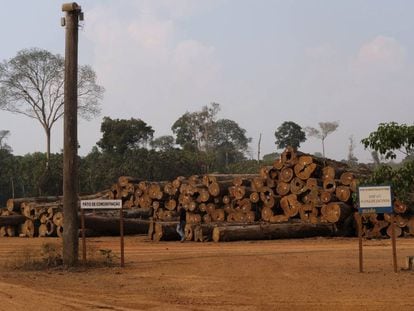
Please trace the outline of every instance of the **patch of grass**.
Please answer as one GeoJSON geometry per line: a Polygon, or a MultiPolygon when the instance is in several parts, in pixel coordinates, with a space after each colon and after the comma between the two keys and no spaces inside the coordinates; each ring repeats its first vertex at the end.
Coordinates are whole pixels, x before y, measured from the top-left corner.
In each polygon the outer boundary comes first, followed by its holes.
{"type": "MultiPolygon", "coordinates": [[[[4,264],[7,269],[29,271],[44,270],[60,268],[64,268],[62,254],[62,245],[57,243],[45,243],[41,245],[40,249],[27,247],[20,252],[14,252],[9,254],[7,259],[4,264]]],[[[117,265],[118,254],[113,253],[112,249],[99,249],[92,245],[88,245],[87,250],[87,261],[85,266],[83,263],[81,249],[79,256],[79,267],[95,268],[106,267],[112,267],[117,265]]]]}
{"type": "Polygon", "coordinates": [[[50,268],[54,268],[60,266],[62,266],[63,262],[62,257],[62,250],[61,245],[54,243],[43,243],[40,249],[30,248],[26,248],[19,252],[14,252],[8,256],[8,260],[6,261],[5,266],[10,269],[21,270],[44,270],[50,268]]]}

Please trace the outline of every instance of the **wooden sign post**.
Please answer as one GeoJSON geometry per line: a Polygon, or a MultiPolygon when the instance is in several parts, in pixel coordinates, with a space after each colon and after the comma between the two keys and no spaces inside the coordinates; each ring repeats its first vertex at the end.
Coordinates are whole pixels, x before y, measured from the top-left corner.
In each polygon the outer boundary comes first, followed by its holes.
{"type": "Polygon", "coordinates": [[[391,216],[391,226],[392,232],[391,236],[392,242],[392,253],[394,272],[397,273],[398,266],[397,265],[396,239],[395,232],[395,220],[393,210],[391,186],[362,186],[358,188],[359,205],[358,210],[359,214],[355,216],[358,228],[359,248],[359,271],[363,273],[363,256],[362,233],[363,226],[362,219],[362,215],[367,214],[374,214],[389,213],[391,216]]]}
{"type": "Polygon", "coordinates": [[[81,219],[82,241],[82,260],[85,265],[86,263],[86,247],[85,224],[85,209],[120,209],[120,244],[121,254],[120,258],[121,262],[121,267],[124,267],[124,230],[123,217],[122,200],[82,200],[80,205],[81,209],[81,219]]]}

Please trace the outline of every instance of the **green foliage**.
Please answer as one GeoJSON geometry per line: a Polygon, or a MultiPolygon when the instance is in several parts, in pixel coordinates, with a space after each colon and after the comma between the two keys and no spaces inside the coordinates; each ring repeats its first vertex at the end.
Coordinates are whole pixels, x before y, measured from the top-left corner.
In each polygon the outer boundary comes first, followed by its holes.
{"type": "Polygon", "coordinates": [[[268,154],[267,154],[262,157],[263,164],[266,165],[272,165],[275,160],[280,157],[280,154],[276,152],[268,154]]]}
{"type": "Polygon", "coordinates": [[[174,137],[170,135],[163,135],[165,136],[161,136],[151,141],[151,144],[150,142],[151,147],[157,150],[164,151],[170,150],[174,148],[175,142],[174,137]]]}
{"type": "Polygon", "coordinates": [[[363,181],[364,184],[373,185],[389,184],[392,188],[394,194],[398,199],[402,201],[406,201],[410,200],[410,195],[414,194],[414,161],[407,161],[397,168],[393,168],[389,165],[383,164],[378,166],[375,170],[371,177],[363,181]]]}
{"type": "Polygon", "coordinates": [[[112,152],[120,154],[124,154],[128,150],[133,150],[147,145],[148,142],[152,139],[154,131],[151,126],[147,125],[143,120],[131,118],[130,120],[120,119],[112,119],[109,117],[104,117],[101,127],[101,131],[103,135],[101,139],[97,144],[103,151],[112,152]]]}
{"type": "Polygon", "coordinates": [[[281,126],[278,127],[274,134],[276,139],[275,143],[279,149],[283,149],[290,146],[296,149],[300,147],[300,143],[306,141],[306,137],[305,133],[302,129],[302,127],[295,123],[291,121],[284,121],[281,126]]]}
{"type": "Polygon", "coordinates": [[[10,135],[10,131],[6,130],[0,130],[0,150],[6,150],[10,152],[12,151],[11,147],[6,143],[6,141],[9,135],[10,135]]]}
{"type": "Polygon", "coordinates": [[[411,154],[414,150],[414,125],[399,124],[395,122],[391,122],[387,123],[381,123],[376,131],[371,132],[369,136],[361,141],[365,148],[370,148],[376,151],[380,154],[385,156],[386,159],[395,159],[397,155],[396,155],[395,151],[397,150],[401,152],[407,156],[411,154]]]}
{"type": "Polygon", "coordinates": [[[210,106],[203,106],[201,111],[197,112],[187,112],[180,117],[177,121],[175,121],[171,128],[172,132],[176,135],[176,143],[185,149],[192,150],[207,151],[210,146],[210,139],[213,132],[213,128],[216,117],[220,109],[220,105],[216,103],[211,103],[210,106]]]}
{"type": "Polygon", "coordinates": [[[15,165],[16,167],[15,159],[9,150],[4,149],[0,149],[0,207],[5,205],[6,200],[12,196],[13,192],[12,187],[14,183],[15,173],[15,165]]]}
{"type": "Polygon", "coordinates": [[[256,160],[244,160],[236,163],[230,164],[226,173],[231,173],[238,174],[236,173],[244,174],[242,173],[249,174],[257,174],[262,164],[260,163],[256,160]]]}

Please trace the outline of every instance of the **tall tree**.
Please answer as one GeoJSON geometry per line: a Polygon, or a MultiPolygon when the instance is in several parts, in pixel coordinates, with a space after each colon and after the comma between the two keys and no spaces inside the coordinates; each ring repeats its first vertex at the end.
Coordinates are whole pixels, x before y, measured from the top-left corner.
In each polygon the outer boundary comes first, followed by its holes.
{"type": "Polygon", "coordinates": [[[353,135],[352,134],[349,138],[349,143],[347,161],[348,165],[353,166],[357,164],[358,163],[358,159],[355,155],[354,152],[355,148],[355,144],[353,135]]]}
{"type": "Polygon", "coordinates": [[[397,155],[394,151],[398,151],[407,156],[413,155],[414,147],[414,125],[399,124],[395,122],[390,122],[388,123],[380,123],[376,131],[370,133],[370,135],[366,138],[362,139],[361,143],[362,142],[365,148],[370,148],[375,151],[377,151],[380,155],[384,155],[386,159],[395,159],[397,155]]]}
{"type": "Polygon", "coordinates": [[[0,150],[6,150],[11,152],[11,148],[6,142],[7,139],[10,134],[10,131],[6,130],[0,130],[0,150]]]}
{"type": "Polygon", "coordinates": [[[314,137],[315,137],[321,140],[322,144],[322,154],[324,158],[325,156],[325,145],[324,143],[327,136],[333,132],[338,128],[339,124],[336,120],[335,122],[319,122],[319,129],[318,129],[311,127],[306,127],[305,130],[309,136],[314,137]]]}
{"type": "Polygon", "coordinates": [[[212,103],[208,106],[203,106],[201,111],[197,112],[187,112],[174,122],[171,129],[176,136],[176,143],[187,149],[201,151],[208,151],[211,146],[211,135],[216,117],[220,109],[220,105],[217,103],[212,103]]]}
{"type": "Polygon", "coordinates": [[[163,151],[167,151],[170,150],[174,148],[175,142],[174,137],[170,135],[166,135],[158,137],[150,142],[151,147],[157,150],[163,151]]]}
{"type": "MultiPolygon", "coordinates": [[[[63,115],[64,81],[64,58],[58,54],[53,54],[46,50],[35,48],[20,50],[16,56],[0,64],[0,108],[10,112],[27,116],[38,121],[44,130],[46,137],[46,168],[49,165],[52,127],[63,115]]],[[[100,101],[103,95],[104,89],[96,83],[96,75],[90,66],[80,66],[78,74],[78,108],[81,117],[88,119],[99,114],[100,110],[100,101]]]]}
{"type": "Polygon", "coordinates": [[[274,134],[276,138],[275,143],[279,149],[283,149],[290,146],[296,149],[300,148],[300,143],[306,141],[306,137],[305,133],[299,125],[294,122],[290,121],[285,121],[277,129],[274,134]]]}
{"type": "Polygon", "coordinates": [[[230,162],[234,162],[238,159],[242,158],[248,147],[248,143],[252,140],[246,136],[246,130],[241,128],[235,121],[227,119],[221,119],[213,123],[210,134],[209,141],[211,145],[210,147],[217,155],[222,154],[224,155],[224,164],[227,168],[230,162]],[[230,158],[232,156],[233,160],[230,158]]]}
{"type": "Polygon", "coordinates": [[[102,137],[97,143],[97,144],[103,151],[112,152],[123,154],[128,150],[132,150],[147,146],[148,143],[152,140],[154,131],[151,126],[147,125],[147,123],[140,119],[132,118],[128,120],[124,119],[112,119],[109,117],[104,117],[101,127],[102,137]]]}

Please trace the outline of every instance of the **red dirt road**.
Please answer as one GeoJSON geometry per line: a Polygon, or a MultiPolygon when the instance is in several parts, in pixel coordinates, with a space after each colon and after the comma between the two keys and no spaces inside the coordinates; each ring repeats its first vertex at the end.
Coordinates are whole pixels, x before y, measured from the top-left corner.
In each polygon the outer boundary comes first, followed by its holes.
{"type": "MultiPolygon", "coordinates": [[[[23,256],[27,249],[39,250],[44,242],[60,242],[52,238],[44,239],[0,238],[0,310],[178,310],[400,310],[414,310],[414,271],[393,272],[391,249],[391,242],[387,240],[364,242],[365,273],[358,273],[358,239],[314,239],[219,243],[167,242],[155,243],[147,241],[145,237],[127,237],[125,243],[126,268],[112,267],[85,269],[81,268],[70,271],[55,269],[44,271],[19,271],[8,268],[10,262],[23,256]]],[[[399,239],[397,243],[399,269],[405,266],[405,256],[414,254],[414,239],[399,239]]],[[[119,253],[119,238],[89,238],[88,246],[95,249],[110,249],[119,253]]]]}

